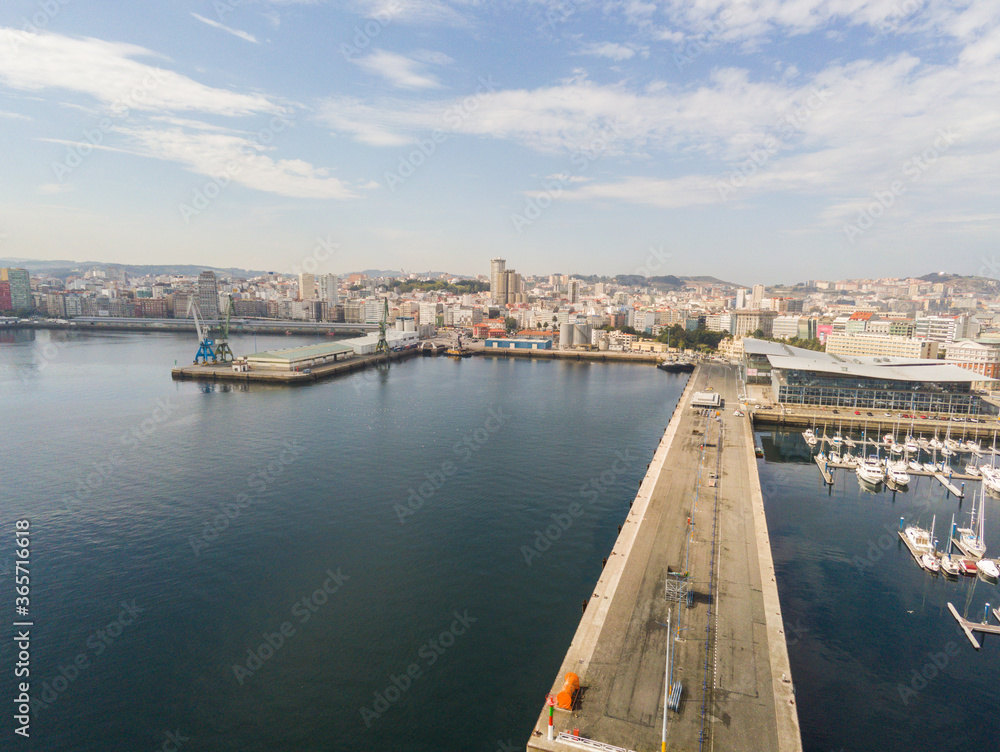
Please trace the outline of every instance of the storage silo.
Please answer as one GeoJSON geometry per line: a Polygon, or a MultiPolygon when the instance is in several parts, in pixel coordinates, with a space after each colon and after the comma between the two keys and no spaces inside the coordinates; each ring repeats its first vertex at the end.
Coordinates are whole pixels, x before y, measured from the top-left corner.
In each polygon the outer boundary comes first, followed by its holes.
{"type": "Polygon", "coordinates": [[[559,342],[560,348],[570,348],[573,344],[573,324],[567,323],[562,323],[559,328],[559,342]]]}

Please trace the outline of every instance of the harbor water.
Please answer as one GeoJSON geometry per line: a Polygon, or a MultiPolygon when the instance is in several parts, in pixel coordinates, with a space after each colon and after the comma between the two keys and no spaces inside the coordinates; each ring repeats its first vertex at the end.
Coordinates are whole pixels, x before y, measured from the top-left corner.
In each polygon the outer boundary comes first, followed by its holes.
{"type": "MultiPolygon", "coordinates": [[[[161,334],[0,331],[0,412],[4,415],[0,491],[0,589],[12,594],[15,520],[28,519],[31,531],[31,736],[17,748],[42,751],[154,750],[173,743],[183,750],[349,750],[482,751],[523,749],[621,523],[688,377],[645,366],[480,358],[462,360],[417,358],[301,388],[171,382],[169,368],[192,360],[194,336],[161,334]]],[[[237,354],[314,341],[316,337],[240,336],[232,342],[237,354]]],[[[0,653],[4,698],[13,698],[13,642],[7,625],[0,653]]],[[[4,740],[13,738],[10,711],[1,723],[4,740]]]]}
{"type": "MultiPolygon", "coordinates": [[[[977,654],[948,611],[947,602],[972,621],[981,621],[987,601],[993,609],[1000,601],[998,586],[976,578],[947,579],[920,569],[897,533],[900,518],[928,529],[935,523],[935,537],[945,547],[952,518],[965,524],[979,482],[967,482],[965,500],[954,498],[933,476],[913,476],[905,492],[879,486],[877,493],[860,486],[853,470],[833,470],[834,486],[825,486],[810,451],[799,432],[758,431],[766,457],[758,461],[805,752],[869,752],[998,749],[1000,742],[1000,638],[980,635],[982,649],[977,654]]],[[[1000,557],[1000,503],[986,496],[986,556],[1000,557]]]]}

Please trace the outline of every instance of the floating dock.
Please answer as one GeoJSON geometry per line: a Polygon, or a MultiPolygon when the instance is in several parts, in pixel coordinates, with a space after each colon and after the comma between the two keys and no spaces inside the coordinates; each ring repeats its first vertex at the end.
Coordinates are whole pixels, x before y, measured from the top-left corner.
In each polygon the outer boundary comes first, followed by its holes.
{"type": "Polygon", "coordinates": [[[814,460],[818,467],[825,483],[832,486],[834,483],[833,475],[828,468],[828,462],[819,458],[818,456],[814,456],[814,460]]]}
{"type": "MultiPolygon", "coordinates": [[[[985,634],[1000,634],[1000,625],[993,625],[986,623],[976,623],[963,618],[950,601],[947,605],[951,613],[968,638],[975,650],[980,650],[980,644],[974,635],[974,632],[979,632],[985,634]]],[[[1000,614],[997,609],[993,609],[993,613],[1000,619],[1000,614]]]]}
{"type": "MultiPolygon", "coordinates": [[[[950,493],[959,498],[964,498],[964,491],[956,486],[942,473],[935,473],[934,476],[950,493]]],[[[973,479],[973,476],[956,476],[965,479],[973,479]]],[[[956,477],[954,474],[950,477],[956,477]]]]}

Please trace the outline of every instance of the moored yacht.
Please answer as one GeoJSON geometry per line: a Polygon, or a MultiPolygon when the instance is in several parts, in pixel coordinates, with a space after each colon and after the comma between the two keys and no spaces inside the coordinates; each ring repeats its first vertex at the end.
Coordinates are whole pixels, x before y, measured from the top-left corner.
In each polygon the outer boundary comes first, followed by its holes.
{"type": "Polygon", "coordinates": [[[915,525],[907,526],[904,527],[904,519],[900,517],[900,525],[899,536],[907,546],[914,558],[919,562],[924,554],[934,555],[934,548],[932,536],[933,526],[933,520],[931,532],[915,525]]]}
{"type": "Polygon", "coordinates": [[[898,487],[906,486],[910,481],[910,476],[903,467],[899,466],[903,463],[892,463],[886,470],[886,476],[888,481],[898,487]]]}
{"type": "Polygon", "coordinates": [[[968,528],[957,528],[953,522],[952,530],[952,541],[967,557],[977,560],[985,556],[986,548],[983,538],[985,502],[984,491],[980,492],[980,506],[977,518],[977,511],[974,496],[972,507],[970,511],[970,524],[968,528]]]}
{"type": "Polygon", "coordinates": [[[958,577],[961,572],[961,568],[958,562],[950,554],[942,556],[940,563],[940,570],[948,577],[958,577]]]}
{"type": "Polygon", "coordinates": [[[976,562],[978,573],[982,578],[992,582],[996,582],[1000,576],[1000,572],[995,561],[988,559],[983,559],[976,562]]]}
{"type": "Polygon", "coordinates": [[[940,572],[941,566],[938,558],[931,553],[923,553],[919,559],[918,562],[924,569],[932,573],[936,574],[940,572]]]}
{"type": "Polygon", "coordinates": [[[876,485],[884,481],[885,475],[884,471],[877,457],[873,455],[870,455],[859,463],[856,468],[856,472],[857,476],[860,481],[876,485]]]}

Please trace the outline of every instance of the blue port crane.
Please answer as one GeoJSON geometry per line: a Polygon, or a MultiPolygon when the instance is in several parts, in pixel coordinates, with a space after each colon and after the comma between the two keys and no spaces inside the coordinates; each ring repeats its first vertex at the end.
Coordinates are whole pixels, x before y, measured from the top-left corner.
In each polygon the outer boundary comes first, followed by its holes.
{"type": "Polygon", "coordinates": [[[214,349],[214,342],[210,335],[210,329],[207,324],[203,332],[199,316],[199,308],[193,295],[189,300],[187,312],[189,316],[193,315],[194,320],[199,343],[199,348],[194,359],[194,364],[207,364],[211,358],[212,363],[216,363],[217,359],[214,349]]]}

